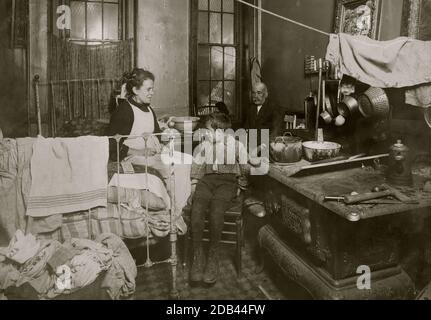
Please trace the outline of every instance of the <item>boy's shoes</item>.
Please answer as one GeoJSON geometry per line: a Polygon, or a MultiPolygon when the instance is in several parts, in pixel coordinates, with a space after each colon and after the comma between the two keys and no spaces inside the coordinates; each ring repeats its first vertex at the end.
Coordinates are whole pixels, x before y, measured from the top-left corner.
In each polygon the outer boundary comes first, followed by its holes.
{"type": "Polygon", "coordinates": [[[203,250],[202,246],[201,245],[199,246],[195,246],[193,249],[193,257],[192,264],[190,270],[190,281],[193,285],[198,283],[202,281],[203,279],[203,275],[205,262],[203,250]]]}
{"type": "Polygon", "coordinates": [[[214,247],[210,247],[208,255],[208,258],[203,277],[203,282],[208,285],[212,285],[216,283],[218,277],[219,271],[219,269],[218,248],[214,247]]]}

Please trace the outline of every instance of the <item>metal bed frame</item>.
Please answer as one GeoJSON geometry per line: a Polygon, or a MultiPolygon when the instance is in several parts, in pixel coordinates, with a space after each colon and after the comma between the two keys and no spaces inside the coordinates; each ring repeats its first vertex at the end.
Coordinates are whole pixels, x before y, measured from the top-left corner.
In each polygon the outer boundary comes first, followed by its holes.
{"type": "MultiPolygon", "coordinates": [[[[179,299],[180,297],[177,285],[177,274],[178,256],[177,251],[178,231],[174,221],[175,213],[175,175],[174,171],[175,163],[173,158],[177,139],[181,137],[179,133],[171,132],[172,133],[149,134],[145,134],[141,136],[121,135],[109,136],[108,139],[113,139],[116,141],[117,155],[117,198],[120,199],[120,182],[121,174],[120,170],[121,166],[120,157],[120,140],[126,138],[143,138],[146,146],[150,137],[155,136],[163,136],[169,139],[169,155],[172,160],[170,164],[169,180],[171,188],[170,189],[170,228],[169,237],[171,254],[168,259],[161,261],[152,261],[150,257],[150,233],[147,212],[148,214],[148,200],[144,209],[141,211],[145,218],[145,222],[147,233],[145,238],[146,242],[146,250],[147,258],[145,263],[136,267],[150,268],[156,265],[163,264],[170,264],[172,277],[171,281],[170,296],[171,299],[179,299]]],[[[39,83],[39,76],[35,76],[34,80],[36,104],[37,124],[38,135],[42,137],[42,125],[40,104],[39,85],[48,85],[52,88],[58,83],[65,83],[69,86],[70,83],[77,82],[96,81],[98,84],[102,79],[72,80],[68,80],[46,83],[39,83]]],[[[55,112],[52,112],[55,108],[51,107],[51,117],[52,132],[55,133],[55,112]]],[[[148,156],[146,155],[145,173],[148,186],[148,156]]],[[[118,211],[120,215],[121,222],[121,204],[118,200],[118,211]]],[[[104,79],[106,81],[115,81],[112,79],[104,79]]],[[[100,106],[100,94],[99,96],[99,108],[100,106]]],[[[70,109],[70,99],[68,99],[70,109]]],[[[69,89],[67,94],[70,95],[69,89]]]]}

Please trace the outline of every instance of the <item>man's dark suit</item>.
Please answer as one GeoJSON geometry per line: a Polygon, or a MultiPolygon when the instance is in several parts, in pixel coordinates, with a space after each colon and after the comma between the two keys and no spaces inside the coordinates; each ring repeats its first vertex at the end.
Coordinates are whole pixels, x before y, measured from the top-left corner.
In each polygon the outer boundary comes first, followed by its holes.
{"type": "Polygon", "coordinates": [[[253,104],[249,105],[245,111],[245,116],[244,129],[269,129],[271,137],[282,135],[283,131],[284,115],[282,109],[268,100],[263,104],[263,105],[258,114],[257,106],[253,104]]]}

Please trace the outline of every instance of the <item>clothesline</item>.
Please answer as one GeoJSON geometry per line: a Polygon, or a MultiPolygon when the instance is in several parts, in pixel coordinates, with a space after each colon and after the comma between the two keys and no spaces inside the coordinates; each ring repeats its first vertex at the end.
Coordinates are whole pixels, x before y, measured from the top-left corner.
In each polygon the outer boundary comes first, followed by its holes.
{"type": "Polygon", "coordinates": [[[253,5],[242,0],[235,0],[238,2],[268,14],[276,17],[285,21],[287,21],[305,28],[328,36],[331,35],[328,33],[323,31],[309,26],[296,21],[277,14],[273,12],[269,11],[257,6],[253,5]]]}

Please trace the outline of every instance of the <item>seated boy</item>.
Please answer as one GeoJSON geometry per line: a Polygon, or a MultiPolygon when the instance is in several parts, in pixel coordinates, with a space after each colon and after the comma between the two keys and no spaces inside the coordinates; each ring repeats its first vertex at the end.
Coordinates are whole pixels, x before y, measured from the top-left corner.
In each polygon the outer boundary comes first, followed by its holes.
{"type": "Polygon", "coordinates": [[[192,285],[202,281],[207,284],[213,285],[217,280],[219,270],[218,265],[218,253],[224,222],[224,215],[226,211],[232,205],[232,201],[238,194],[239,189],[247,185],[245,174],[247,162],[254,166],[260,165],[260,161],[255,159],[249,159],[248,154],[243,144],[236,140],[234,136],[226,134],[223,130],[231,128],[231,119],[224,113],[214,113],[208,117],[205,123],[209,139],[201,143],[195,150],[191,172],[192,184],[192,208],[191,219],[193,250],[193,258],[190,273],[190,280],[192,285]],[[206,265],[204,257],[202,244],[205,216],[209,210],[210,234],[210,245],[206,265]]]}

